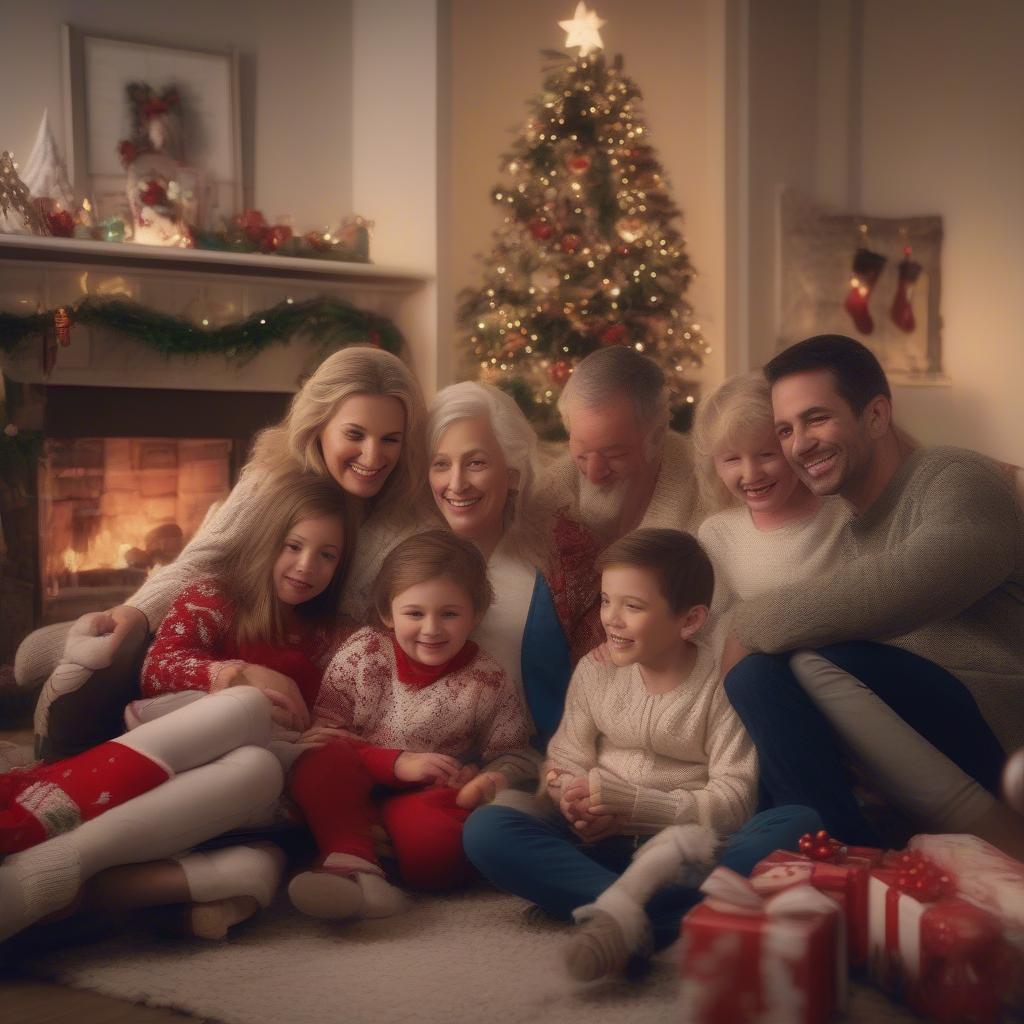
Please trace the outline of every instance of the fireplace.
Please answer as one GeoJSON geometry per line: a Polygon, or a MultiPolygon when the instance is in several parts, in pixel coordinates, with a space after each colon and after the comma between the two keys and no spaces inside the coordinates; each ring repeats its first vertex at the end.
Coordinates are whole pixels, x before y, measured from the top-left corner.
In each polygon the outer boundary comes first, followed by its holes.
{"type": "Polygon", "coordinates": [[[113,607],[134,593],[153,570],[175,559],[200,526],[211,505],[226,498],[248,454],[255,433],[283,417],[290,395],[273,393],[184,391],[152,389],[34,386],[29,394],[16,387],[10,389],[23,399],[40,404],[44,439],[35,477],[34,571],[37,599],[34,618],[37,624],[65,621],[85,612],[113,607]]]}

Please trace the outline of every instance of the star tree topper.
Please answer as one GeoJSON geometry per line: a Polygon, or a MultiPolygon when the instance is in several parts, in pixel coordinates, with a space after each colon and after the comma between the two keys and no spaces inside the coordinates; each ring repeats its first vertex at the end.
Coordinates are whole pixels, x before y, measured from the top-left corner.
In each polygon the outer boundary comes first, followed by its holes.
{"type": "Polygon", "coordinates": [[[558,22],[559,26],[567,32],[566,48],[579,46],[579,57],[585,57],[591,52],[603,48],[603,44],[598,31],[606,24],[606,20],[598,17],[596,11],[588,11],[585,3],[581,0],[576,7],[573,19],[558,22]]]}

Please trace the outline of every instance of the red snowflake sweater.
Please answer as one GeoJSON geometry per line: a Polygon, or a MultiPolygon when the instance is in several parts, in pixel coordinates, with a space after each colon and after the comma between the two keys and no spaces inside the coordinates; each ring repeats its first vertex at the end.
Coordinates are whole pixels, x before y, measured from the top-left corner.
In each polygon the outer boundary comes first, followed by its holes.
{"type": "Polygon", "coordinates": [[[447,754],[465,763],[480,763],[485,770],[501,770],[512,785],[536,776],[536,766],[528,750],[527,718],[516,687],[491,655],[479,650],[466,662],[456,657],[451,670],[430,682],[428,671],[421,680],[409,665],[400,666],[396,657],[396,644],[391,633],[367,626],[350,636],[336,653],[325,672],[314,712],[315,719],[348,731],[367,744],[385,749],[447,754]]]}
{"type": "Polygon", "coordinates": [[[235,609],[222,587],[213,580],[204,580],[189,586],[179,595],[161,624],[147,654],[141,673],[142,696],[153,697],[164,693],[188,690],[209,691],[222,668],[229,664],[243,662],[262,665],[280,672],[295,680],[309,708],[314,706],[324,665],[339,642],[352,632],[352,627],[344,624],[335,629],[303,626],[282,645],[263,643],[237,644],[234,635],[235,609]]]}

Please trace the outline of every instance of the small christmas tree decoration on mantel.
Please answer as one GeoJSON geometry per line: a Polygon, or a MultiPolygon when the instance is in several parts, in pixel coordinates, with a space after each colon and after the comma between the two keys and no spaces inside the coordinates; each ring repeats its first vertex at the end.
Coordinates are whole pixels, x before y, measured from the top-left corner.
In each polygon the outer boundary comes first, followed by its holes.
{"type": "Polygon", "coordinates": [[[26,229],[28,233],[39,235],[50,234],[44,218],[32,201],[29,189],[21,179],[11,153],[3,150],[0,154],[0,230],[12,233],[24,233],[26,229]]]}
{"type": "Polygon", "coordinates": [[[74,193],[69,180],[65,164],[55,141],[48,117],[48,109],[45,109],[34,146],[22,172],[22,179],[34,200],[45,200],[52,204],[60,204],[66,211],[74,208],[74,193]]]}
{"type": "Polygon", "coordinates": [[[504,180],[492,192],[504,220],[495,233],[492,253],[484,258],[483,284],[460,295],[459,323],[465,373],[495,383],[512,393],[543,434],[555,435],[560,427],[555,409],[557,398],[579,360],[601,346],[627,345],[659,362],[671,386],[674,426],[686,426],[698,390],[693,376],[708,350],[685,294],[694,273],[677,220],[679,215],[644,123],[639,87],[623,73],[622,58],[605,59],[600,31],[606,22],[580,2],[573,18],[559,23],[567,33],[566,47],[579,47],[578,56],[545,50],[549,71],[524,128],[502,161],[504,180]]]}

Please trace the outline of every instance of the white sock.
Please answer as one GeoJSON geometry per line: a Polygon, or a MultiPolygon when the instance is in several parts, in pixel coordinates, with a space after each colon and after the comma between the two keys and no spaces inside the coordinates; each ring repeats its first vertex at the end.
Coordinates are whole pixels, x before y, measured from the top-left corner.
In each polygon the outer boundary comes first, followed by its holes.
{"type": "Polygon", "coordinates": [[[0,864],[0,942],[43,918],[68,906],[78,893],[83,881],[78,852],[69,835],[63,835],[6,858],[0,864]]]}
{"type": "Polygon", "coordinates": [[[629,894],[635,902],[642,906],[660,889],[673,884],[698,886],[713,868],[717,839],[713,831],[703,826],[689,824],[667,827],[646,842],[634,855],[633,860],[613,886],[629,894]]]}
{"type": "Polygon", "coordinates": [[[271,842],[220,848],[208,851],[195,852],[175,857],[185,875],[191,899],[200,904],[239,896],[253,896],[264,909],[271,903],[279,885],[284,865],[284,853],[271,842]]]}
{"type": "Polygon", "coordinates": [[[583,923],[594,919],[600,921],[604,916],[613,919],[619,927],[624,945],[629,953],[646,953],[652,945],[652,934],[649,920],[642,906],[625,890],[614,884],[601,894],[594,903],[578,908],[572,914],[577,923],[583,923]]]}
{"type": "Polygon", "coordinates": [[[381,875],[375,873],[360,872],[354,877],[362,893],[363,901],[362,918],[380,918],[392,916],[407,911],[411,902],[408,896],[398,888],[390,883],[381,875]]]}
{"type": "Polygon", "coordinates": [[[399,889],[387,882],[380,866],[354,855],[333,852],[325,858],[323,868],[301,873],[293,879],[288,888],[289,896],[294,906],[302,912],[312,916],[337,920],[353,918],[379,918],[391,916],[405,911],[409,905],[408,897],[399,889]]]}

